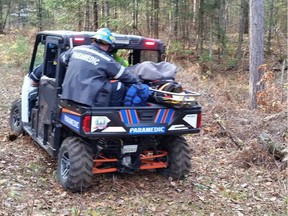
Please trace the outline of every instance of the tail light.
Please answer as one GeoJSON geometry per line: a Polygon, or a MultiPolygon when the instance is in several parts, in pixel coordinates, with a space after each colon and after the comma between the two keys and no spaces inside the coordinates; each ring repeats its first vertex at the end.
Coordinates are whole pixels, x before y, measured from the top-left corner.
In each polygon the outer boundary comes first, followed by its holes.
{"type": "Polygon", "coordinates": [[[91,131],[91,116],[85,116],[83,120],[82,129],[83,127],[84,132],[88,132],[87,133],[91,131]]]}
{"type": "Polygon", "coordinates": [[[146,41],[144,42],[145,46],[150,47],[154,47],[156,44],[156,42],[154,41],[146,41]]]}
{"type": "Polygon", "coordinates": [[[198,112],[197,119],[197,128],[201,128],[202,114],[202,112],[200,112],[199,114],[198,112]]]}
{"type": "Polygon", "coordinates": [[[85,38],[83,37],[75,37],[74,36],[73,41],[72,43],[72,38],[70,42],[71,43],[70,46],[72,47],[85,44],[85,38]]]}
{"type": "Polygon", "coordinates": [[[83,43],[85,40],[85,38],[83,37],[74,37],[74,42],[82,43],[81,42],[83,43]]]}

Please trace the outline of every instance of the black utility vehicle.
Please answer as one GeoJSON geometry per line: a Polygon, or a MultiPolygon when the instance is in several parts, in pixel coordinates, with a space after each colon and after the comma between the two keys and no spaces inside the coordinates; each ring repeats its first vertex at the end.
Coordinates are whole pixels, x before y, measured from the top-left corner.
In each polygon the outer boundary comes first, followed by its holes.
{"type": "MultiPolygon", "coordinates": [[[[52,31],[44,31],[37,34],[29,70],[30,74],[40,63],[44,62],[44,69],[37,92],[37,101],[32,101],[28,93],[32,91],[30,78],[26,75],[24,79],[21,97],[12,104],[10,115],[10,126],[12,131],[17,134],[26,133],[58,161],[57,168],[59,181],[65,189],[73,191],[81,191],[88,188],[92,180],[93,174],[97,174],[113,172],[133,173],[139,170],[154,169],[161,174],[175,178],[184,178],[189,172],[191,168],[191,158],[188,144],[182,135],[200,132],[201,116],[201,106],[196,102],[197,93],[189,92],[184,94],[168,92],[150,88],[155,92],[155,97],[148,101],[148,106],[134,107],[87,107],[61,100],[61,85],[65,75],[65,68],[56,62],[59,55],[70,47],[91,43],[90,37],[96,32],[52,31]],[[55,65],[55,71],[51,72],[48,68],[53,61],[55,65]]],[[[147,60],[157,62],[161,61],[164,54],[164,44],[160,40],[131,35],[114,34],[115,40],[115,49],[133,65],[147,60]]]]}

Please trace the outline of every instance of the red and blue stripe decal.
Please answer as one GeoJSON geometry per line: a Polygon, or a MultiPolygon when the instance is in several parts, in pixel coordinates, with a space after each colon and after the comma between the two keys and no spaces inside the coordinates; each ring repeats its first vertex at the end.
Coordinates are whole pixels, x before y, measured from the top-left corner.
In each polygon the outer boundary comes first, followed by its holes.
{"type": "MultiPolygon", "coordinates": [[[[161,124],[166,123],[168,124],[174,116],[175,112],[175,110],[173,109],[159,109],[154,120],[154,123],[161,124]]],[[[119,112],[122,123],[123,122],[126,124],[138,124],[140,121],[136,110],[120,110],[119,112]]]]}
{"type": "Polygon", "coordinates": [[[126,124],[138,124],[139,122],[139,120],[136,110],[120,110],[119,115],[120,113],[120,117],[123,123],[124,122],[126,124]]]}
{"type": "Polygon", "coordinates": [[[154,123],[169,123],[170,121],[173,117],[175,113],[175,110],[173,109],[159,109],[156,116],[154,123]]]}

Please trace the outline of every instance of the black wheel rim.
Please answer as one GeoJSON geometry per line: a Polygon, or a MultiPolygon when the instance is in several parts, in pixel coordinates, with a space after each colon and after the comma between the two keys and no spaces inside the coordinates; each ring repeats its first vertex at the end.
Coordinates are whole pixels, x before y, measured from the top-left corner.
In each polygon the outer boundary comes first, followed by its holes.
{"type": "Polygon", "coordinates": [[[19,127],[21,123],[21,113],[19,109],[20,108],[15,108],[13,114],[13,123],[14,127],[19,127]]]}
{"type": "Polygon", "coordinates": [[[63,153],[61,159],[61,175],[63,179],[67,179],[68,176],[70,171],[70,161],[68,152],[67,151],[63,153]]]}

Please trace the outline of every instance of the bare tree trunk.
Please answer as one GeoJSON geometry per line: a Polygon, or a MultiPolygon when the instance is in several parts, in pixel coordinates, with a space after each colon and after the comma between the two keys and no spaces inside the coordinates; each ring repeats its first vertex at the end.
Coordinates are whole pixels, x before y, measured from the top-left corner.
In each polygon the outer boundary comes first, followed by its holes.
{"type": "Polygon", "coordinates": [[[3,1],[0,1],[0,34],[3,34],[4,32],[5,25],[4,24],[3,13],[4,15],[3,8],[3,1]]]}
{"type": "Polygon", "coordinates": [[[174,8],[175,6],[174,13],[174,29],[173,27],[174,34],[174,38],[177,39],[178,37],[178,30],[179,26],[178,28],[179,22],[179,4],[178,0],[174,0],[174,8]]]}
{"type": "MultiPolygon", "coordinates": [[[[222,57],[226,49],[226,33],[227,17],[227,13],[226,0],[219,0],[221,1],[217,1],[217,5],[215,9],[218,11],[218,15],[216,20],[217,36],[218,54],[218,62],[220,65],[222,57]]],[[[213,22],[213,21],[214,20],[210,21],[213,22]]]]}
{"type": "Polygon", "coordinates": [[[103,1],[105,0],[101,0],[100,3],[99,7],[100,9],[100,22],[103,26],[103,22],[106,28],[107,27],[105,22],[104,22],[106,18],[105,15],[105,9],[104,2],[103,1]]]}
{"type": "Polygon", "coordinates": [[[172,13],[173,8],[173,4],[172,0],[169,0],[169,4],[170,6],[168,14],[170,15],[168,15],[169,17],[169,23],[168,21],[169,25],[169,38],[172,38],[173,34],[173,21],[174,23],[173,15],[173,11],[172,13]]]}
{"type": "Polygon", "coordinates": [[[109,23],[110,11],[110,6],[109,1],[105,1],[105,7],[104,5],[105,11],[105,16],[106,20],[105,18],[106,22],[106,27],[109,27],[109,23]]]}
{"type": "Polygon", "coordinates": [[[267,40],[267,53],[270,54],[271,54],[271,47],[272,31],[272,27],[274,24],[274,18],[273,20],[274,16],[273,18],[274,12],[274,0],[270,0],[270,4],[269,19],[268,37],[267,40]]]}
{"type": "Polygon", "coordinates": [[[85,10],[84,25],[84,30],[89,31],[90,29],[89,30],[90,26],[90,21],[89,23],[90,19],[90,12],[89,14],[90,10],[90,1],[88,0],[86,0],[85,10]]]}
{"type": "Polygon", "coordinates": [[[213,21],[211,21],[210,24],[211,24],[209,36],[210,37],[209,41],[210,39],[209,48],[209,57],[212,58],[213,54],[213,21]]]}
{"type": "Polygon", "coordinates": [[[20,27],[21,19],[21,4],[19,1],[18,3],[17,7],[18,5],[17,12],[17,24],[16,25],[18,29],[20,27]]]}
{"type": "Polygon", "coordinates": [[[98,13],[98,5],[97,0],[94,0],[93,3],[93,11],[94,21],[93,19],[94,29],[92,30],[96,31],[99,27],[99,23],[98,18],[99,20],[98,13]]]}
{"type": "Polygon", "coordinates": [[[189,23],[187,22],[189,17],[188,18],[189,8],[189,3],[188,5],[187,0],[182,0],[184,1],[180,1],[181,7],[180,11],[182,12],[180,14],[179,12],[179,17],[181,17],[180,21],[179,25],[180,23],[181,29],[181,35],[183,42],[187,42],[188,37],[188,33],[189,23]]]}
{"type": "Polygon", "coordinates": [[[248,19],[246,18],[245,17],[245,1],[247,0],[241,0],[240,13],[240,21],[239,25],[238,40],[238,44],[236,54],[237,62],[239,63],[241,61],[242,57],[242,49],[243,41],[244,29],[244,25],[245,19],[248,19]]]}
{"type": "Polygon", "coordinates": [[[113,19],[117,19],[118,15],[117,16],[118,12],[117,14],[118,10],[117,12],[118,7],[116,1],[114,1],[113,10],[114,8],[113,13],[113,19]]]}
{"type": "Polygon", "coordinates": [[[152,1],[153,5],[153,19],[154,21],[152,25],[153,25],[153,37],[155,38],[159,38],[159,27],[158,29],[159,23],[159,0],[154,0],[152,1]]]}
{"type": "Polygon", "coordinates": [[[250,24],[249,29],[250,43],[249,48],[250,52],[249,61],[249,69],[250,73],[249,88],[250,100],[249,109],[253,109],[257,108],[257,99],[256,94],[263,89],[263,85],[259,84],[262,76],[262,72],[260,67],[263,63],[264,59],[264,0],[250,0],[250,18],[249,22],[250,24]]]}
{"type": "Polygon", "coordinates": [[[220,3],[220,12],[219,16],[220,20],[220,26],[224,34],[226,34],[227,24],[228,20],[228,16],[227,13],[228,15],[227,9],[228,11],[227,4],[226,0],[221,0],[220,3]]]}
{"type": "Polygon", "coordinates": [[[146,17],[147,29],[147,33],[150,37],[151,33],[151,28],[150,19],[151,15],[150,10],[151,10],[149,2],[151,1],[146,1],[146,17]]]}
{"type": "Polygon", "coordinates": [[[78,5],[78,31],[81,31],[82,29],[83,23],[83,19],[82,14],[81,7],[82,6],[78,5]]]}
{"type": "Polygon", "coordinates": [[[196,21],[197,7],[197,0],[192,0],[193,2],[193,7],[192,20],[192,24],[193,30],[196,26],[196,21]]]}
{"type": "Polygon", "coordinates": [[[203,48],[204,32],[204,0],[200,0],[199,13],[198,19],[199,17],[198,26],[198,33],[197,38],[198,36],[198,41],[196,49],[199,49],[200,50],[200,54],[204,53],[203,52],[203,48]]]}
{"type": "Polygon", "coordinates": [[[3,10],[4,10],[4,8],[3,1],[0,1],[0,34],[3,34],[4,32],[4,31],[8,17],[8,16],[10,13],[12,0],[10,0],[7,5],[7,10],[6,15],[3,10]]]}
{"type": "Polygon", "coordinates": [[[245,0],[244,3],[244,18],[245,16],[244,23],[244,34],[248,34],[249,32],[249,4],[248,0],[245,0]]]}
{"type": "Polygon", "coordinates": [[[136,30],[138,30],[138,0],[134,0],[133,7],[133,33],[136,34],[136,30]]]}
{"type": "Polygon", "coordinates": [[[38,0],[36,3],[37,9],[37,13],[38,27],[39,31],[42,31],[43,29],[43,0],[38,0]]]}
{"type": "Polygon", "coordinates": [[[193,38],[195,36],[194,32],[198,32],[195,30],[197,29],[196,22],[196,18],[198,9],[198,5],[197,0],[190,0],[190,3],[188,0],[188,13],[192,13],[191,14],[187,20],[187,32],[188,46],[190,47],[194,41],[193,38]]]}

